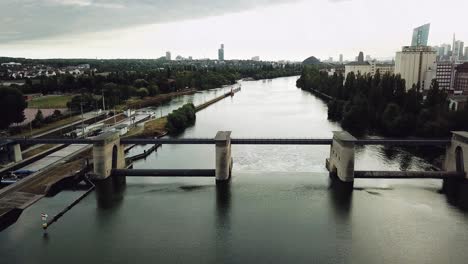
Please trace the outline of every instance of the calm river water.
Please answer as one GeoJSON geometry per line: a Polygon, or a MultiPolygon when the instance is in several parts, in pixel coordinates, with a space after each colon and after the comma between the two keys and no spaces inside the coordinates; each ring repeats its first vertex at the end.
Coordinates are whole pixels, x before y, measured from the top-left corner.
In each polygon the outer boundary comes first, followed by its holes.
{"type": "MultiPolygon", "coordinates": [[[[95,194],[89,196],[50,228],[48,237],[42,237],[40,213],[45,212],[53,216],[82,193],[65,191],[53,198],[45,198],[26,210],[17,223],[0,233],[0,263],[444,263],[466,263],[468,239],[468,213],[448,203],[446,197],[439,193],[441,180],[356,180],[353,195],[344,197],[330,186],[328,175],[324,167],[325,159],[329,154],[329,146],[234,146],[233,147],[234,166],[231,187],[225,193],[217,192],[213,178],[128,178],[125,192],[109,209],[97,206],[95,194]]],[[[331,138],[333,130],[341,130],[339,124],[328,122],[325,102],[295,87],[296,76],[262,81],[242,82],[242,91],[197,113],[196,125],[186,130],[180,137],[212,137],[220,130],[231,130],[233,137],[290,137],[331,138]]],[[[214,169],[214,145],[166,145],[146,159],[135,164],[135,168],[177,168],[214,169]]],[[[386,149],[376,146],[357,149],[356,168],[362,170],[419,170],[431,168],[429,163],[400,149],[386,149]]],[[[231,88],[226,87],[174,99],[160,111],[163,115],[189,101],[198,104],[220,95],[231,88]]],[[[144,147],[135,147],[132,154],[140,153],[144,147]]]]}

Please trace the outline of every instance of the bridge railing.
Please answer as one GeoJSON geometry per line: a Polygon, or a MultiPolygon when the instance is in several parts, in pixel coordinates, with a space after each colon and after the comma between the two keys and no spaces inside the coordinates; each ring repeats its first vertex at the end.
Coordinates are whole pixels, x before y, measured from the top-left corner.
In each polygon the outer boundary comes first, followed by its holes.
{"type": "MultiPolygon", "coordinates": [[[[236,145],[332,145],[333,139],[321,138],[231,138],[231,144],[236,145]]],[[[343,140],[343,142],[350,143],[357,145],[380,145],[403,146],[442,146],[449,145],[452,141],[449,139],[358,139],[356,140],[343,140]]],[[[140,145],[151,144],[189,144],[193,145],[202,144],[215,144],[216,142],[214,138],[122,138],[120,140],[121,144],[136,144],[140,145]]],[[[3,140],[9,144],[21,143],[36,144],[93,144],[99,141],[92,138],[82,139],[54,138],[7,138],[3,140]]]]}

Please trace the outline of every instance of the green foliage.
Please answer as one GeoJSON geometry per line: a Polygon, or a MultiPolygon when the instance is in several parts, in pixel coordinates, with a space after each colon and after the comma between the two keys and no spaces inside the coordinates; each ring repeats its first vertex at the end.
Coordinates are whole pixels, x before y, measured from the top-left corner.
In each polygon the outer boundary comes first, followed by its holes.
{"type": "Polygon", "coordinates": [[[143,98],[149,95],[149,92],[147,88],[139,88],[137,91],[138,96],[141,98],[143,98]]]}
{"type": "Polygon", "coordinates": [[[41,110],[38,110],[33,121],[32,122],[32,127],[37,128],[41,127],[42,126],[44,122],[44,118],[43,114],[41,110]]]}
{"type": "Polygon", "coordinates": [[[343,77],[337,75],[329,76],[327,72],[320,71],[319,67],[308,66],[303,69],[301,76],[296,83],[299,88],[309,91],[317,91],[335,98],[328,103],[328,119],[335,121],[341,121],[343,128],[354,134],[360,134],[368,132],[377,132],[384,135],[401,137],[408,136],[440,137],[449,135],[451,130],[468,130],[468,110],[449,111],[447,101],[447,92],[439,88],[437,80],[433,81],[424,101],[418,84],[406,91],[405,81],[398,75],[383,74],[377,73],[373,76],[350,73],[343,85],[343,77]]]}
{"type": "Polygon", "coordinates": [[[196,116],[195,106],[191,103],[188,103],[177,109],[167,116],[167,121],[166,128],[170,134],[175,134],[183,132],[186,128],[195,124],[196,116]]]}
{"type": "Polygon", "coordinates": [[[74,96],[71,101],[67,103],[67,107],[72,111],[76,112],[80,112],[81,110],[81,104],[83,107],[83,111],[89,111],[93,109],[97,109],[101,102],[97,99],[91,94],[84,94],[82,95],[74,96]]]}
{"type": "Polygon", "coordinates": [[[24,98],[22,93],[17,89],[8,87],[0,87],[0,112],[2,116],[0,119],[0,129],[5,129],[9,127],[13,123],[18,123],[22,122],[25,118],[24,113],[24,109],[28,106],[24,98]]]}

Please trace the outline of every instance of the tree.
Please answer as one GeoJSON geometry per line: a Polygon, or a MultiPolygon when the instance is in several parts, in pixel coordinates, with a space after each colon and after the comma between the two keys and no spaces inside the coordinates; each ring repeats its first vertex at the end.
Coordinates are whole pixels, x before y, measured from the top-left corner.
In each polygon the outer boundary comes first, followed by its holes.
{"type": "Polygon", "coordinates": [[[12,88],[8,87],[0,87],[0,112],[2,116],[0,119],[0,129],[5,129],[9,127],[13,123],[19,123],[25,120],[24,109],[28,106],[24,98],[22,93],[17,89],[12,88]]]}
{"type": "Polygon", "coordinates": [[[44,122],[44,118],[43,114],[41,110],[38,110],[33,121],[32,122],[32,127],[36,128],[41,127],[44,122]]]}
{"type": "Polygon", "coordinates": [[[72,111],[79,112],[81,111],[81,106],[83,107],[83,111],[88,111],[92,109],[95,109],[98,104],[99,103],[97,99],[95,99],[93,95],[89,94],[85,94],[81,95],[78,95],[73,97],[71,101],[67,103],[67,107],[71,109],[72,111]]]}
{"type": "Polygon", "coordinates": [[[149,95],[148,89],[144,88],[139,88],[137,91],[138,96],[141,98],[143,98],[149,95]]]}

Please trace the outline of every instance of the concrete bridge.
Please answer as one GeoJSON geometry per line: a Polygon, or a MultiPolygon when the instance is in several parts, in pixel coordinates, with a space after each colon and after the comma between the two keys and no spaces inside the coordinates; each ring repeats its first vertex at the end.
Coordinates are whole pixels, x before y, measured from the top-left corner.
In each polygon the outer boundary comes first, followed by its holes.
{"type": "Polygon", "coordinates": [[[198,177],[203,176],[215,177],[218,182],[230,180],[232,167],[231,146],[236,145],[331,145],[330,156],[325,163],[329,172],[343,182],[353,182],[355,178],[435,178],[439,179],[450,178],[460,178],[467,179],[465,171],[468,165],[468,156],[463,154],[468,152],[468,132],[453,132],[452,138],[448,139],[357,139],[345,131],[335,131],[332,139],[279,139],[257,138],[231,138],[231,131],[220,131],[212,138],[153,139],[149,138],[139,139],[120,138],[119,134],[115,132],[106,133],[94,138],[84,139],[54,139],[50,138],[44,139],[7,139],[14,158],[14,152],[19,151],[17,145],[21,143],[38,144],[93,144],[93,150],[94,172],[92,177],[96,180],[101,180],[113,175],[140,176],[176,176],[183,177],[194,176],[198,177]],[[424,146],[446,146],[446,156],[443,171],[406,172],[360,171],[354,171],[355,153],[355,147],[361,145],[424,146]],[[215,169],[197,170],[135,170],[127,169],[124,156],[124,145],[132,144],[206,144],[215,145],[215,169]]]}
{"type": "Polygon", "coordinates": [[[17,145],[22,143],[35,144],[92,144],[94,170],[90,175],[96,184],[97,190],[104,188],[104,193],[109,193],[109,189],[125,185],[125,178],[133,176],[150,177],[214,177],[218,187],[229,185],[232,173],[233,162],[231,154],[231,145],[330,145],[330,155],[325,161],[325,165],[335,183],[339,184],[351,190],[355,179],[426,179],[431,178],[444,180],[443,188],[457,189],[462,199],[468,202],[468,179],[466,172],[468,165],[468,132],[453,132],[451,138],[447,139],[357,139],[348,133],[343,131],[334,132],[332,139],[288,139],[256,138],[231,138],[231,131],[220,131],[212,138],[183,138],[179,139],[157,138],[120,138],[119,132],[109,132],[93,138],[83,139],[42,138],[30,139],[8,139],[7,141],[14,157],[14,152],[19,151],[17,145]],[[355,158],[355,147],[363,145],[412,146],[441,146],[446,148],[445,162],[441,171],[358,171],[354,170],[355,158]],[[131,164],[126,164],[124,150],[126,145],[135,144],[206,144],[215,146],[214,169],[131,169],[131,164]],[[112,182],[113,187],[106,186],[105,182],[112,182]]]}

